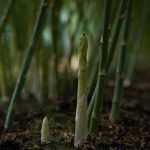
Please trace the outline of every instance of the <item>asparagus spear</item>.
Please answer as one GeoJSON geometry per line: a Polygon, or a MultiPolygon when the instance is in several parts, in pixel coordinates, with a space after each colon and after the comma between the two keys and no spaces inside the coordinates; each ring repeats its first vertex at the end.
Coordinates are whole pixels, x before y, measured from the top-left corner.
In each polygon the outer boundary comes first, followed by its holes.
{"type": "Polygon", "coordinates": [[[80,41],[79,54],[79,64],[78,81],[78,85],[77,102],[76,112],[75,123],[75,133],[74,146],[76,147],[80,146],[83,142],[85,138],[86,139],[88,131],[87,116],[87,57],[88,41],[87,37],[84,33],[83,35],[82,33],[80,41]]]}

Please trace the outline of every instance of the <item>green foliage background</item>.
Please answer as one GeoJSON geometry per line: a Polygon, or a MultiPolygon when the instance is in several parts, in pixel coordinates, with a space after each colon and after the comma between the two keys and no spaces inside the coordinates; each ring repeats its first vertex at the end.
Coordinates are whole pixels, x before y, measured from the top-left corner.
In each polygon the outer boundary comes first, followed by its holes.
{"type": "MultiPolygon", "coordinates": [[[[58,20],[56,21],[58,34],[54,43],[53,38],[52,30],[54,26],[52,20],[53,17],[52,8],[56,0],[49,0],[48,2],[49,8],[45,20],[45,24],[43,29],[41,32],[41,37],[38,42],[31,68],[30,69],[27,83],[25,87],[26,93],[31,93],[34,95],[39,95],[37,99],[41,99],[43,92],[38,92],[47,90],[47,93],[52,93],[48,96],[55,96],[53,90],[55,85],[54,80],[57,80],[60,82],[60,86],[59,95],[67,95],[68,91],[66,89],[73,86],[72,80],[77,77],[77,72],[70,69],[70,64],[71,60],[73,57],[78,55],[77,48],[78,47],[80,34],[83,32],[87,33],[89,40],[89,50],[88,54],[89,60],[94,60],[97,56],[97,51],[98,51],[95,47],[98,38],[102,29],[104,2],[104,0],[73,0],[75,1],[67,0],[59,0],[57,1],[59,9],[58,10],[58,20]],[[57,53],[53,48],[55,41],[57,44],[57,53]],[[54,56],[57,55],[57,62],[56,67],[54,64],[55,60],[54,56]],[[56,75],[57,70],[58,71],[58,75],[57,79],[55,79],[56,75]],[[44,78],[48,75],[47,79],[44,78]]],[[[8,97],[10,96],[15,85],[20,69],[22,62],[24,58],[25,51],[30,39],[34,23],[39,6],[40,0],[14,0],[13,4],[10,11],[8,18],[4,27],[1,28],[2,32],[0,36],[0,93],[1,97],[7,96],[8,97]]],[[[150,46],[149,42],[150,40],[150,0],[134,0],[133,4],[132,21],[130,37],[130,44],[129,49],[131,56],[134,48],[138,49],[137,52],[137,63],[136,67],[137,69],[149,66],[150,46]],[[137,34],[142,27],[144,31],[140,33],[142,34],[137,34]],[[143,22],[143,17],[145,17],[143,22]]],[[[8,4],[9,0],[0,0],[0,21],[4,13],[6,8],[8,4]]],[[[114,0],[113,5],[113,9],[112,18],[114,18],[117,7],[119,0],[114,0]]]]}

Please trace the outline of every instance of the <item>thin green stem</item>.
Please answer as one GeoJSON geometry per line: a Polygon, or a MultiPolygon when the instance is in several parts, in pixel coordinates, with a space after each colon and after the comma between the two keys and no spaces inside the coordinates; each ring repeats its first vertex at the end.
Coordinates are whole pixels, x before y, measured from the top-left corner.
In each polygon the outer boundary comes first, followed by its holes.
{"type": "Polygon", "coordinates": [[[12,96],[11,99],[8,109],[6,118],[4,126],[5,130],[6,129],[10,128],[12,121],[14,105],[18,96],[19,96],[23,88],[24,84],[26,80],[26,76],[28,72],[32,59],[34,53],[34,49],[35,43],[37,39],[39,32],[38,32],[40,29],[40,25],[42,24],[41,20],[42,21],[43,14],[46,6],[47,6],[46,4],[46,0],[41,0],[39,11],[38,10],[37,16],[33,30],[32,37],[31,35],[31,40],[29,41],[29,45],[28,45],[25,58],[24,62],[22,66],[21,72],[16,84],[16,87],[15,88],[12,96]]]}
{"type": "Polygon", "coordinates": [[[137,33],[137,28],[135,34],[132,41],[134,43],[132,47],[132,52],[129,54],[127,60],[128,58],[127,73],[126,78],[124,84],[128,86],[132,81],[133,75],[135,71],[135,67],[137,58],[137,54],[140,49],[141,49],[141,44],[142,46],[141,42],[143,38],[143,35],[145,30],[145,26],[149,12],[149,6],[148,1],[143,1],[144,5],[143,3],[143,7],[141,11],[141,15],[139,20],[138,31],[137,33]]]}
{"type": "MultiPolygon", "coordinates": [[[[109,47],[109,51],[106,67],[106,71],[108,74],[108,71],[110,67],[111,63],[113,59],[116,47],[119,36],[120,30],[122,25],[123,19],[123,15],[125,7],[125,4],[126,0],[122,0],[119,5],[119,8],[117,13],[116,18],[114,25],[114,29],[115,28],[112,34],[112,40],[109,47]]],[[[94,92],[95,94],[93,94],[92,100],[89,105],[89,110],[88,108],[89,113],[88,114],[90,115],[93,108],[93,106],[94,102],[92,101],[95,101],[96,91],[99,91],[96,88],[99,88],[97,87],[95,88],[94,92]]],[[[108,32],[110,35],[109,27],[110,29],[110,24],[108,27],[108,32]]]]}
{"type": "Polygon", "coordinates": [[[121,46],[121,49],[119,57],[119,61],[117,66],[116,77],[115,89],[114,94],[112,105],[112,107],[110,119],[114,122],[115,122],[119,121],[120,117],[120,102],[122,97],[123,87],[124,74],[125,68],[125,63],[127,50],[127,46],[129,31],[130,22],[131,6],[131,1],[133,0],[128,0],[127,5],[126,14],[124,22],[123,39],[121,46]]]}
{"type": "Polygon", "coordinates": [[[94,132],[97,126],[97,119],[99,112],[101,112],[103,108],[103,102],[104,90],[106,75],[106,68],[108,53],[108,48],[109,32],[110,15],[111,9],[111,5],[112,1],[108,0],[106,0],[105,6],[104,28],[103,36],[101,40],[102,47],[101,54],[101,59],[99,67],[99,72],[97,84],[98,88],[95,89],[98,91],[96,91],[93,109],[91,116],[89,128],[89,132],[94,132]]]}
{"type": "Polygon", "coordinates": [[[114,32],[112,33],[112,37],[109,49],[109,54],[107,64],[106,66],[107,70],[108,71],[110,67],[111,63],[113,59],[116,48],[117,43],[119,38],[119,35],[121,28],[124,17],[123,15],[124,13],[126,4],[126,0],[121,0],[120,3],[120,4],[116,18],[116,20],[114,26],[114,32]]]}

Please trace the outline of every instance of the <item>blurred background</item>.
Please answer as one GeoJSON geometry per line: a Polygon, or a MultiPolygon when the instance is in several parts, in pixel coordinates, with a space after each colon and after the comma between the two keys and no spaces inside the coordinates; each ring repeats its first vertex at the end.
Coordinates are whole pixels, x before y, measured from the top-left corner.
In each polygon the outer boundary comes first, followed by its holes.
{"type": "MultiPolygon", "coordinates": [[[[66,98],[76,95],[78,62],[78,49],[81,33],[86,32],[89,41],[88,56],[89,85],[94,87],[96,82],[95,78],[97,65],[99,60],[99,42],[102,30],[103,20],[104,0],[53,0],[49,0],[47,4],[48,8],[43,18],[43,26],[39,33],[40,35],[36,43],[34,54],[25,85],[21,97],[22,99],[26,99],[30,97],[34,98],[39,103],[49,98],[53,98],[62,97],[66,98]]],[[[40,0],[14,0],[11,4],[8,14],[4,22],[3,18],[6,14],[6,10],[11,0],[0,0],[0,101],[9,101],[21,70],[27,47],[31,39],[33,28],[38,11],[40,0]]],[[[127,81],[133,79],[136,75],[135,71],[140,73],[144,70],[148,70],[150,66],[150,0],[133,0],[133,9],[132,13],[130,34],[128,46],[128,53],[126,67],[126,77],[127,81]]],[[[111,22],[113,23],[118,6],[119,0],[114,0],[113,5],[112,18],[111,22]]],[[[114,67],[116,64],[115,58],[110,73],[113,78],[114,71],[114,67]]]]}

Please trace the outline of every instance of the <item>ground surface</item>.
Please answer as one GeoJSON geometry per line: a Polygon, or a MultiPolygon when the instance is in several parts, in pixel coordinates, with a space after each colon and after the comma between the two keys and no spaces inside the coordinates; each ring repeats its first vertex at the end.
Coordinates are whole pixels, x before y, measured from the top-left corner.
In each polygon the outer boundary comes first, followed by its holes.
{"type": "MultiPolygon", "coordinates": [[[[1,110],[0,115],[0,150],[74,150],[73,146],[73,142],[75,107],[75,99],[66,101],[62,98],[62,100],[57,100],[53,106],[52,103],[54,102],[49,101],[43,106],[38,105],[36,101],[28,100],[22,100],[17,104],[15,116],[14,126],[12,130],[6,131],[3,130],[3,126],[4,118],[5,114],[2,106],[0,106],[1,110]],[[40,134],[41,122],[43,117],[48,114],[50,129],[50,143],[47,145],[40,145],[40,134]]],[[[142,150],[150,149],[150,91],[150,84],[149,75],[145,74],[144,77],[141,75],[133,82],[132,86],[128,87],[125,92],[124,98],[122,104],[122,121],[118,124],[112,124],[108,119],[111,103],[112,92],[113,86],[113,82],[110,81],[107,87],[106,93],[105,108],[106,108],[100,120],[99,131],[96,136],[92,137],[88,137],[86,142],[81,149],[85,150],[114,149],[116,150],[121,149],[128,149],[132,150],[137,149],[144,149],[142,150]]]]}

